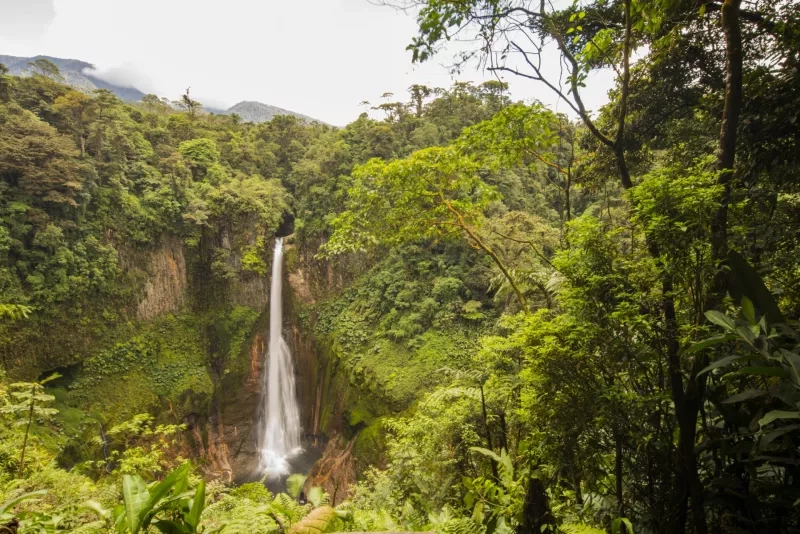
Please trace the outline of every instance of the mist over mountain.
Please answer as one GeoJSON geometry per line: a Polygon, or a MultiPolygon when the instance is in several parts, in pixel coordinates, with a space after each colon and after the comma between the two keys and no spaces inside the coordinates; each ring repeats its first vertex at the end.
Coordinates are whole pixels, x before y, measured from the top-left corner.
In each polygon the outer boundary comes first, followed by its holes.
{"type": "Polygon", "coordinates": [[[80,90],[88,92],[98,89],[106,89],[110,91],[122,100],[135,102],[141,100],[145,93],[132,86],[124,86],[111,83],[96,76],[91,73],[94,69],[94,65],[84,61],[73,59],[67,59],[41,55],[32,57],[21,57],[0,55],[0,62],[6,65],[9,69],[10,74],[18,76],[29,76],[37,71],[30,64],[39,59],[44,59],[53,63],[59,69],[63,82],[80,90]]]}
{"type": "MultiPolygon", "coordinates": [[[[84,92],[89,92],[99,89],[107,89],[122,100],[130,102],[139,102],[146,93],[135,86],[136,82],[128,83],[122,82],[120,76],[114,75],[105,76],[97,70],[93,64],[81,60],[60,58],[42,55],[31,57],[21,57],[6,55],[0,55],[0,62],[8,67],[10,74],[18,76],[31,76],[37,71],[31,64],[37,60],[44,59],[53,63],[59,70],[62,79],[60,81],[84,92]]],[[[309,123],[314,122],[322,122],[303,114],[255,101],[242,101],[227,109],[214,106],[204,106],[205,112],[227,115],[236,114],[245,122],[259,123],[268,121],[278,115],[291,115],[309,123]]]]}

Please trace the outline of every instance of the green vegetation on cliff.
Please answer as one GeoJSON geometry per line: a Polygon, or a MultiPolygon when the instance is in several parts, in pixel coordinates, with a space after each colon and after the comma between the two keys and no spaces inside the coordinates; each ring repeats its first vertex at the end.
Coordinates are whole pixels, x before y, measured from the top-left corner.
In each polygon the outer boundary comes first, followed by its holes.
{"type": "MultiPolygon", "coordinates": [[[[235,116],[201,116],[187,92],[180,113],[151,96],[131,107],[102,92],[84,96],[40,75],[28,78],[0,77],[0,349],[3,359],[0,488],[28,532],[62,515],[60,530],[104,531],[114,516],[102,512],[127,503],[148,481],[174,498],[148,516],[168,532],[213,529],[297,534],[330,530],[428,530],[478,534],[559,532],[792,532],[800,527],[800,424],[800,246],[798,5],[778,1],[756,5],[625,1],[553,6],[511,1],[417,2],[419,33],[409,47],[416,61],[427,60],[456,33],[467,30],[487,65],[556,91],[571,114],[509,100],[504,83],[457,84],[446,90],[413,85],[408,101],[387,99],[373,108],[384,120],[363,116],[340,130],[279,115],[263,125],[242,124],[235,116]],[[332,438],[308,480],[310,506],[252,484],[235,488],[213,480],[228,474],[222,403],[225,392],[253,381],[252,337],[263,308],[269,242],[290,213],[295,223],[286,256],[295,339],[312,339],[304,357],[312,432],[332,438]],[[591,114],[581,98],[599,68],[614,71],[618,80],[607,105],[591,114]],[[566,78],[553,79],[537,65],[542,45],[561,57],[566,78]],[[37,517],[31,500],[12,503],[25,492],[43,489],[37,517]],[[183,466],[188,457],[198,465],[191,477],[183,466]],[[206,505],[199,524],[194,499],[206,505]],[[55,370],[65,375],[41,384],[55,370]]],[[[135,532],[137,514],[129,514],[117,530],[135,532]]]]}

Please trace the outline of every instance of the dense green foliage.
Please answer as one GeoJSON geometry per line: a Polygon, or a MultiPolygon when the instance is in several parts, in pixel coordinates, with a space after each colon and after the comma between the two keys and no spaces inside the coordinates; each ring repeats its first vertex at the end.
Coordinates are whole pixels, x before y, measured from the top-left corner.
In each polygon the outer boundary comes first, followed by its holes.
{"type": "Polygon", "coordinates": [[[457,84],[448,91],[413,85],[407,102],[387,100],[345,128],[335,129],[281,116],[258,126],[198,112],[187,93],[186,113],[174,112],[153,96],[132,107],[103,92],[85,96],[42,76],[0,79],[0,340],[7,374],[31,377],[59,368],[69,375],[44,391],[34,382],[2,383],[4,397],[0,478],[7,499],[46,489],[16,504],[25,531],[63,516],[61,530],[106,528],[113,517],[123,532],[171,520],[179,532],[212,529],[300,534],[340,530],[421,530],[477,534],[553,532],[793,532],[800,528],[800,334],[800,190],[798,185],[800,98],[798,9],[795,3],[694,3],[627,0],[555,6],[508,0],[429,1],[417,3],[419,34],[409,46],[416,61],[427,60],[460,30],[479,40],[474,51],[489,68],[530,79],[566,102],[576,120],[537,104],[511,103],[503,83],[457,84]],[[321,432],[341,434],[355,460],[357,483],[331,497],[314,488],[306,505],[253,483],[234,488],[187,475],[188,424],[216,407],[225,376],[244,381],[250,363],[243,355],[260,311],[241,299],[243,282],[268,273],[268,243],[289,211],[296,217],[286,262],[296,294],[293,315],[316,344],[321,371],[316,416],[321,432]],[[139,312],[150,274],[141,258],[174,240],[187,252],[189,300],[150,315],[139,312]],[[618,75],[609,104],[592,114],[580,97],[601,67],[618,75]],[[550,79],[537,63],[547,46],[563,60],[565,79],[550,79]],[[81,448],[75,443],[99,424],[104,436],[81,448]],[[43,499],[40,516],[30,513],[33,498],[43,499]],[[27,442],[24,465],[16,451],[27,442]]]}

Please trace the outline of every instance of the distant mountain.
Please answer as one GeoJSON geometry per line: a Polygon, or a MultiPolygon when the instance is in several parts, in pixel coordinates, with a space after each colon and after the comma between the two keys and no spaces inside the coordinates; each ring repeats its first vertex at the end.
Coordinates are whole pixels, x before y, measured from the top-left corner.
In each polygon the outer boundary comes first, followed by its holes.
{"type": "Polygon", "coordinates": [[[245,122],[259,123],[268,121],[278,115],[290,115],[298,118],[306,122],[322,122],[302,114],[259,102],[255,101],[242,101],[222,113],[227,115],[236,114],[245,122]]]}
{"type": "MultiPolygon", "coordinates": [[[[30,76],[36,71],[29,64],[39,59],[45,59],[57,66],[65,83],[81,91],[88,92],[98,89],[107,89],[124,101],[137,102],[146,94],[134,87],[116,85],[89,74],[95,65],[80,60],[57,58],[49,56],[21,57],[0,55],[0,63],[5,64],[9,69],[9,73],[16,76],[30,76]]],[[[237,114],[243,121],[257,123],[268,121],[277,115],[289,115],[294,116],[306,122],[322,122],[302,114],[255,101],[243,101],[226,110],[204,106],[206,112],[224,115],[237,114]]]]}
{"type": "Polygon", "coordinates": [[[91,64],[80,60],[57,58],[48,56],[20,57],[0,55],[0,62],[6,65],[9,69],[10,74],[17,76],[31,76],[35,71],[29,64],[39,59],[44,59],[48,60],[58,67],[61,75],[65,83],[82,91],[89,92],[98,89],[106,89],[110,91],[122,100],[135,102],[140,100],[144,96],[143,92],[133,87],[127,87],[111,84],[86,72],[95,67],[91,64]]]}

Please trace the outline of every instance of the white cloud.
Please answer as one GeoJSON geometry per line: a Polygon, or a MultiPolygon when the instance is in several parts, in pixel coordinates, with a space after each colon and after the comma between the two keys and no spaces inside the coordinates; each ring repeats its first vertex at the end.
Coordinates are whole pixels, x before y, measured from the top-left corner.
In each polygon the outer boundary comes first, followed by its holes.
{"type": "Polygon", "coordinates": [[[132,64],[128,63],[117,67],[103,68],[86,68],[83,70],[84,74],[96,77],[106,82],[123,87],[133,87],[147,93],[153,92],[157,90],[147,75],[132,64]]]}
{"type": "MultiPolygon", "coordinates": [[[[365,100],[376,102],[385,91],[404,98],[407,88],[416,82],[446,88],[454,80],[442,63],[448,62],[453,51],[423,65],[412,65],[410,53],[404,49],[416,32],[415,19],[395,10],[370,4],[368,0],[170,0],[54,0],[56,15],[46,34],[25,39],[0,35],[0,54],[29,55],[43,54],[81,59],[96,65],[100,75],[130,83],[139,75],[144,81],[133,84],[144,91],[176,99],[191,85],[193,97],[202,102],[231,105],[242,100],[256,100],[309,115],[340,126],[354,120],[363,110],[359,103],[365,100]]],[[[536,98],[555,106],[556,101],[546,88],[534,82],[510,77],[512,98],[530,100],[536,98]]],[[[604,101],[609,77],[602,74],[599,92],[586,95],[587,106],[595,107],[604,101]]],[[[478,82],[492,78],[491,73],[467,71],[457,78],[478,82]]],[[[26,6],[31,0],[0,0],[26,6]]],[[[567,111],[563,102],[557,109],[567,111]]]]}
{"type": "Polygon", "coordinates": [[[55,11],[52,0],[0,0],[0,35],[23,41],[34,40],[46,32],[55,17],[55,11]]]}

